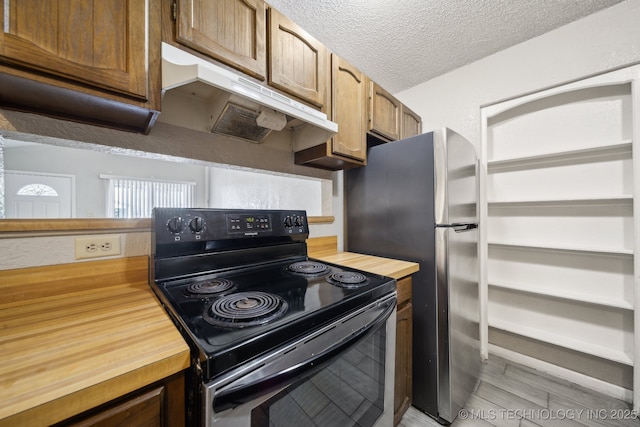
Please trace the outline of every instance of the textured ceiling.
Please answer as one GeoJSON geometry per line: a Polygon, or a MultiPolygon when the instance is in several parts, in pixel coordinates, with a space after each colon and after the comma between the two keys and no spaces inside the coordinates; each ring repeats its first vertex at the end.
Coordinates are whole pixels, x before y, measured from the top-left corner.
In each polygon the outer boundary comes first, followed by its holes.
{"type": "Polygon", "coordinates": [[[355,66],[392,93],[396,93],[464,65],[539,35],[622,1],[618,0],[267,0],[268,3],[283,13],[332,50],[355,66]]]}

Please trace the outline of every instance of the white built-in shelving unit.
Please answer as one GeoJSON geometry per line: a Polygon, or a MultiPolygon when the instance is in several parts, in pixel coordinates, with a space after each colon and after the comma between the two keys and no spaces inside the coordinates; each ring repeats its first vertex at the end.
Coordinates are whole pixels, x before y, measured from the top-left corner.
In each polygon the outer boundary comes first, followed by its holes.
{"type": "MultiPolygon", "coordinates": [[[[624,365],[636,367],[639,353],[640,314],[635,309],[639,300],[640,263],[636,252],[639,247],[640,171],[638,158],[640,118],[640,66],[634,66],[482,108],[483,136],[481,149],[480,192],[481,298],[484,302],[481,315],[482,351],[485,357],[489,354],[488,327],[624,365]]],[[[637,368],[634,372],[634,391],[625,395],[634,397],[634,406],[638,408],[640,377],[637,368]]]]}

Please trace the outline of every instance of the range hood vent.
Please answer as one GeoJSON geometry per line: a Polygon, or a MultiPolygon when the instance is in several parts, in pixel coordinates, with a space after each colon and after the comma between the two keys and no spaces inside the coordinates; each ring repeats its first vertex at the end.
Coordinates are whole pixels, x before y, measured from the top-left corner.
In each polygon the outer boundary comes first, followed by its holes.
{"type": "Polygon", "coordinates": [[[162,74],[163,102],[162,113],[159,120],[180,126],[208,132],[213,132],[257,143],[263,142],[271,133],[292,132],[294,151],[311,147],[325,142],[338,132],[338,125],[328,119],[325,114],[222,67],[202,59],[185,51],[163,42],[162,47],[162,74]]]}

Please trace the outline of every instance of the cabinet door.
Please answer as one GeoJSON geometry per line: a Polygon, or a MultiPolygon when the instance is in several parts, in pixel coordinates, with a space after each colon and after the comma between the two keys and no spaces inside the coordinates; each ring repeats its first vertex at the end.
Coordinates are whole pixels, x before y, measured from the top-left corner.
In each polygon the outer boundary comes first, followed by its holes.
{"type": "Polygon", "coordinates": [[[257,78],[264,80],[266,76],[266,8],[264,0],[178,0],[176,37],[178,42],[188,46],[257,78]]]}
{"type": "Polygon", "coordinates": [[[269,68],[268,83],[272,86],[321,108],[326,105],[327,69],[328,56],[325,46],[312,37],[304,30],[274,9],[269,8],[268,12],[269,16],[269,68]]]}
{"type": "Polygon", "coordinates": [[[394,425],[398,424],[404,414],[411,404],[412,396],[412,305],[410,301],[397,310],[396,338],[395,382],[394,403],[394,425]]]}
{"type": "Polygon", "coordinates": [[[400,115],[401,105],[399,101],[375,82],[371,81],[370,84],[369,107],[369,131],[370,131],[390,141],[398,140],[400,137],[400,115]]]}
{"type": "Polygon", "coordinates": [[[336,55],[332,53],[332,118],[338,125],[339,132],[333,138],[332,153],[362,160],[366,159],[366,104],[367,96],[365,76],[357,69],[336,55]]]}
{"type": "Polygon", "coordinates": [[[164,387],[159,387],[125,401],[106,410],[81,421],[77,423],[69,424],[69,427],[91,426],[92,427],[105,427],[117,425],[138,426],[144,426],[148,425],[157,426],[163,426],[167,424],[162,415],[164,387]]]}
{"type": "Polygon", "coordinates": [[[164,427],[183,427],[185,423],[185,414],[184,375],[180,373],[124,397],[114,402],[105,405],[55,425],[55,427],[108,427],[112,426],[145,427],[153,426],[164,427]]]}
{"type": "Polygon", "coordinates": [[[407,138],[421,134],[421,118],[414,112],[407,107],[403,105],[401,107],[401,139],[407,138]]]}
{"type": "Polygon", "coordinates": [[[46,1],[22,0],[2,0],[2,31],[0,35],[0,61],[69,80],[109,90],[141,100],[146,100],[148,96],[146,53],[146,2],[140,1],[108,0],[51,0],[46,1]]]}

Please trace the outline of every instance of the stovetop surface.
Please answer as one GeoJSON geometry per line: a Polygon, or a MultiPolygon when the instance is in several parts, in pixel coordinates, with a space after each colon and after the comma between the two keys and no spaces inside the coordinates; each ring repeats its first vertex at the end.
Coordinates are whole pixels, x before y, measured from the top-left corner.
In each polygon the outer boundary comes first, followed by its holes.
{"type": "Polygon", "coordinates": [[[388,278],[326,263],[328,270],[317,272],[314,267],[304,266],[295,273],[286,269],[293,263],[308,261],[306,243],[309,233],[306,211],[298,210],[153,208],[152,255],[150,270],[150,283],[189,344],[206,381],[264,353],[277,348],[384,296],[395,291],[395,280],[388,278]],[[208,281],[230,280],[234,285],[224,293],[207,297],[188,292],[189,286],[195,284],[218,290],[218,284],[209,287],[208,281]],[[242,319],[251,311],[270,307],[274,301],[278,317],[263,324],[264,318],[246,323],[242,319]],[[356,288],[350,277],[345,288],[328,281],[359,273],[364,277],[364,285],[356,288]],[[211,310],[212,306],[225,310],[233,308],[232,325],[221,324],[211,310]],[[247,297],[245,293],[258,291],[261,295],[247,297]],[[304,272],[319,273],[308,277],[304,272]],[[235,328],[239,323],[246,327],[235,328]]]}
{"type": "Polygon", "coordinates": [[[369,303],[378,298],[395,290],[395,281],[389,278],[314,260],[327,266],[328,270],[321,274],[309,277],[291,272],[287,267],[294,263],[308,260],[306,256],[297,258],[216,272],[206,272],[191,277],[172,280],[157,280],[154,286],[171,314],[190,339],[192,348],[196,349],[206,378],[212,378],[239,364],[287,342],[369,303]],[[221,298],[228,299],[235,294],[254,291],[275,295],[285,301],[284,313],[278,318],[263,324],[238,328],[216,326],[204,318],[209,316],[211,305],[221,298]],[[209,297],[195,295],[187,289],[195,283],[205,283],[214,279],[228,279],[236,286],[229,292],[209,297]],[[329,282],[328,277],[351,272],[362,274],[367,278],[365,284],[354,289],[338,286],[329,282]]]}

